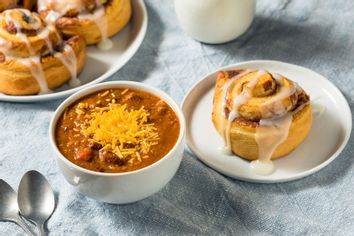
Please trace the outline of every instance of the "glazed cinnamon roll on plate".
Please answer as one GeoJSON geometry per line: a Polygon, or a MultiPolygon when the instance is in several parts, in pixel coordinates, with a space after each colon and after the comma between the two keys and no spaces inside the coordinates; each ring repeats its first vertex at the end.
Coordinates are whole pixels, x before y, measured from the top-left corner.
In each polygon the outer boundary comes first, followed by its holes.
{"type": "Polygon", "coordinates": [[[186,117],[187,129],[187,141],[188,145],[198,158],[213,168],[231,177],[254,182],[284,182],[304,177],[319,170],[335,159],[344,147],[349,139],[351,128],[351,113],[348,105],[344,97],[335,86],[319,74],[302,67],[275,61],[250,61],[226,67],[206,76],[189,91],[183,102],[182,108],[186,117]]]}
{"type": "Polygon", "coordinates": [[[10,95],[29,95],[41,93],[47,93],[70,80],[71,83],[77,83],[77,76],[82,70],[85,61],[86,53],[86,46],[84,40],[79,36],[72,37],[65,41],[61,37],[55,28],[44,23],[37,14],[25,9],[13,9],[4,11],[0,15],[0,92],[10,95]]]}
{"type": "MultiPolygon", "coordinates": [[[[120,31],[128,22],[132,14],[131,4],[130,0],[48,0],[38,0],[38,12],[44,20],[54,22],[57,28],[66,36],[73,36],[78,35],[83,36],[89,46],[100,42],[107,42],[106,40],[120,31]]],[[[103,43],[100,47],[104,47],[108,43],[103,43]]]]}
{"type": "Polygon", "coordinates": [[[312,116],[310,100],[309,96],[298,84],[279,74],[273,74],[264,70],[242,69],[238,70],[220,71],[217,75],[214,93],[212,119],[214,125],[225,143],[225,150],[248,160],[258,160],[269,164],[271,159],[276,159],[288,154],[304,141],[309,132],[312,125],[312,116]]]}
{"type": "MultiPolygon", "coordinates": [[[[47,81],[48,90],[42,83],[42,87],[34,77],[30,80],[24,80],[24,77],[30,77],[33,73],[38,74],[36,71],[32,72],[28,71],[27,67],[23,67],[26,73],[19,72],[14,74],[21,77],[20,81],[11,79],[1,83],[2,89],[0,93],[0,101],[25,102],[43,101],[65,97],[86,86],[100,82],[106,79],[117,71],[128,62],[139,48],[145,36],[147,27],[147,12],[143,0],[131,1],[131,12],[135,13],[129,18],[129,22],[119,31],[118,28],[124,25],[118,16],[114,29],[108,29],[107,38],[114,30],[120,32],[111,37],[112,48],[108,51],[102,50],[95,46],[88,46],[86,49],[86,62],[83,69],[78,78],[80,85],[77,83],[70,83],[66,77],[69,70],[59,70],[57,66],[51,66],[51,70],[46,69],[48,66],[42,66],[45,75],[56,74],[55,78],[47,81]],[[9,91],[8,84],[19,86],[15,89],[20,91],[9,91]],[[26,86],[28,91],[26,91],[21,87],[26,86]],[[25,81],[31,84],[26,85],[25,81]]],[[[90,22],[91,27],[97,27],[85,17],[91,15],[99,16],[98,12],[104,12],[107,17],[114,5],[104,4],[100,0],[97,4],[94,0],[94,8],[91,4],[87,5],[88,9],[82,9],[83,12],[70,15],[64,22],[68,23],[76,21],[80,18],[85,18],[84,22],[90,22]]],[[[0,52],[18,53],[22,57],[26,57],[26,53],[28,54],[27,44],[22,42],[20,46],[12,47],[10,52],[4,42],[16,39],[18,43],[22,39],[16,36],[16,34],[8,32],[10,26],[4,24],[0,26],[0,31],[4,33],[0,35],[0,52]]],[[[36,32],[30,30],[24,29],[23,34],[28,36],[32,42],[30,45],[35,48],[33,51],[43,56],[52,58],[53,52],[49,53],[46,46],[46,40],[41,40],[47,33],[46,29],[36,37],[36,32]],[[34,42],[38,40],[39,44],[34,42]]],[[[50,11],[51,16],[48,19],[57,19],[57,21],[51,21],[47,19],[42,19],[42,23],[45,27],[58,28],[55,23],[62,21],[65,16],[57,18],[58,16],[54,11],[50,11]]],[[[69,34],[63,35],[65,32],[58,30],[58,34],[62,35],[63,41],[68,44],[73,43],[72,38],[82,38],[85,42],[85,35],[77,37],[69,34]]],[[[60,49],[63,45],[57,43],[53,33],[49,36],[54,51],[60,49]]],[[[80,1],[77,0],[68,2],[67,7],[74,9],[72,4],[84,2],[87,4],[93,1],[80,1]]],[[[2,66],[6,68],[1,72],[8,73],[15,68],[20,68],[17,66],[2,66]]],[[[97,35],[97,40],[102,40],[102,35],[95,31],[91,36],[97,35]]],[[[123,1],[119,1],[119,6],[123,7],[123,1]]],[[[66,1],[51,1],[62,3],[66,1]]],[[[25,23],[23,28],[29,27],[25,23]]],[[[53,64],[46,61],[46,65],[53,64]]],[[[3,63],[5,57],[1,56],[3,63]]],[[[106,3],[114,3],[110,0],[106,3]]],[[[8,55],[6,59],[12,59],[8,55]]],[[[80,58],[77,58],[79,66],[80,58]]],[[[130,14],[129,7],[127,13],[130,14]]],[[[37,27],[37,25],[32,25],[32,27],[37,27]]],[[[67,49],[67,47],[63,47],[62,49],[67,49]]],[[[103,19],[99,17],[97,19],[103,19]]]]}

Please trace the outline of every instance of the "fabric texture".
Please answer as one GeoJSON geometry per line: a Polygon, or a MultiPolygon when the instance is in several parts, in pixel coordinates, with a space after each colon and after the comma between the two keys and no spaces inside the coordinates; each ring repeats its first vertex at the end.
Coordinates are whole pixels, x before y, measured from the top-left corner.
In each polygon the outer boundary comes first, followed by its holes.
{"type": "MultiPolygon", "coordinates": [[[[47,226],[51,235],[267,235],[354,235],[354,166],[353,162],[354,148],[353,136],[345,149],[335,161],[319,172],[297,181],[278,184],[257,184],[238,181],[220,174],[202,163],[186,148],[182,163],[176,175],[168,185],[155,195],[136,203],[127,205],[113,205],[97,202],[78,193],[68,184],[60,173],[55,161],[55,155],[49,144],[48,133],[49,123],[54,111],[63,100],[42,103],[22,104],[0,102],[0,176],[16,189],[23,174],[30,169],[38,170],[48,178],[56,193],[57,207],[47,226]]],[[[173,1],[146,0],[150,22],[146,37],[141,47],[133,58],[119,71],[108,80],[131,80],[140,81],[162,89],[179,103],[190,87],[204,75],[222,66],[248,60],[263,59],[278,60],[307,67],[329,78],[346,96],[352,110],[354,109],[354,1],[348,0],[311,0],[307,1],[295,0],[258,0],[256,16],[249,30],[238,39],[226,44],[218,45],[206,45],[193,40],[184,33],[179,26],[175,15],[173,1]]],[[[0,221],[0,235],[24,235],[23,231],[13,223],[0,221]]]]}

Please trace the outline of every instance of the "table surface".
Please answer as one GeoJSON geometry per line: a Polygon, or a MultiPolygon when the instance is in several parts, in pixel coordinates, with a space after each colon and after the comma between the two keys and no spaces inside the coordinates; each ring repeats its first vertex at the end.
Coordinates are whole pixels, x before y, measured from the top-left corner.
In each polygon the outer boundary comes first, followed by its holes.
{"type": "MultiPolygon", "coordinates": [[[[6,180],[16,189],[23,174],[27,171],[33,169],[40,171],[48,178],[56,193],[58,201],[56,210],[47,225],[51,235],[204,235],[220,234],[225,235],[352,235],[354,231],[354,207],[353,194],[354,190],[353,137],[341,155],[330,165],[312,176],[293,182],[278,184],[253,184],[232,179],[222,175],[204,165],[190,152],[186,150],[180,169],[170,183],[158,193],[140,202],[123,206],[100,203],[79,194],[67,183],[59,172],[48,138],[48,126],[54,111],[62,100],[52,102],[28,104],[0,103],[0,178],[6,180]]],[[[257,13],[251,28],[241,37],[234,41],[223,45],[206,45],[195,41],[186,35],[179,27],[174,11],[173,1],[147,0],[149,23],[146,39],[137,53],[124,68],[112,76],[109,80],[137,80],[157,87],[165,91],[179,102],[191,86],[205,74],[222,66],[247,60],[264,59],[278,60],[305,66],[329,78],[345,95],[353,111],[354,105],[354,13],[354,1],[348,0],[334,1],[328,0],[294,1],[280,0],[257,0],[257,13]]],[[[21,229],[13,223],[0,222],[0,235],[23,235],[21,229]]]]}

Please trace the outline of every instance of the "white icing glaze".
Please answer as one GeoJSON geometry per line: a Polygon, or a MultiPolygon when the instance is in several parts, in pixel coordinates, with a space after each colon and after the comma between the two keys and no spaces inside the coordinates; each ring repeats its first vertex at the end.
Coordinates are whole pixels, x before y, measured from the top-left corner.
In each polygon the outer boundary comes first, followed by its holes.
{"type": "Polygon", "coordinates": [[[75,10],[80,13],[77,17],[80,19],[93,21],[97,26],[100,31],[101,37],[101,42],[97,45],[99,49],[104,50],[108,50],[112,48],[113,44],[108,38],[108,26],[107,19],[105,11],[105,8],[100,0],[96,0],[96,4],[97,8],[95,9],[93,13],[89,12],[86,10],[82,0],[38,0],[38,10],[43,11],[49,9],[53,9],[48,12],[46,19],[47,22],[55,23],[56,20],[65,15],[69,10],[75,10]]]}
{"type": "Polygon", "coordinates": [[[70,45],[66,44],[65,45],[63,49],[63,52],[56,52],[53,50],[53,46],[49,38],[49,34],[52,30],[52,32],[56,32],[56,36],[61,40],[60,36],[55,29],[54,25],[52,24],[48,24],[48,25],[38,36],[42,38],[46,43],[51,52],[54,52],[54,56],[61,61],[64,66],[69,70],[71,77],[69,84],[71,87],[75,87],[81,84],[81,83],[77,78],[77,59],[75,53],[70,45]],[[65,53],[66,55],[63,54],[65,53]]]}
{"type": "MultiPolygon", "coordinates": [[[[11,16],[11,11],[6,11],[4,16],[0,16],[0,20],[5,20],[7,23],[12,22],[16,30],[16,37],[25,43],[29,51],[30,57],[27,58],[15,57],[10,53],[11,46],[11,42],[9,42],[0,37],[0,51],[4,53],[7,60],[17,61],[27,66],[36,80],[40,88],[39,94],[51,93],[51,91],[48,87],[45,76],[42,66],[41,61],[41,56],[35,53],[28,37],[26,34],[22,33],[22,27],[21,23],[11,16]]],[[[59,40],[61,41],[61,36],[57,33],[53,24],[49,23],[46,27],[43,27],[37,36],[45,41],[48,48],[51,53],[54,53],[54,56],[61,60],[62,64],[67,67],[70,72],[71,76],[70,84],[76,86],[79,84],[76,73],[77,69],[77,62],[75,54],[73,50],[70,45],[65,45],[63,50],[67,55],[65,56],[61,53],[55,51],[51,42],[49,36],[51,32],[55,32],[59,40]]],[[[31,16],[31,12],[25,9],[16,9],[29,17],[31,16]]],[[[35,22],[33,26],[33,30],[39,30],[41,26],[39,22],[35,22]]]]}
{"type": "Polygon", "coordinates": [[[253,171],[255,173],[259,175],[268,175],[274,172],[275,169],[273,161],[265,161],[255,160],[250,163],[250,167],[253,171]]]}
{"type": "MultiPolygon", "coordinates": [[[[5,11],[5,17],[3,18],[7,23],[12,22],[16,29],[16,36],[26,44],[28,49],[31,56],[32,57],[26,58],[12,58],[27,66],[30,70],[33,76],[36,80],[40,88],[40,94],[43,93],[49,93],[50,91],[47,85],[45,78],[44,72],[41,64],[40,57],[40,56],[35,55],[35,53],[33,49],[29,39],[26,34],[25,34],[21,32],[22,27],[21,23],[11,16],[11,11],[5,11]]],[[[25,9],[16,9],[19,11],[28,16],[30,16],[31,12],[25,9]]],[[[40,24],[38,22],[34,25],[34,29],[37,30],[40,28],[40,24]]],[[[6,53],[5,54],[5,56],[9,56],[6,53]]]]}
{"type": "Polygon", "coordinates": [[[44,94],[51,93],[51,90],[49,89],[46,81],[44,72],[40,61],[40,57],[38,56],[34,56],[30,58],[28,58],[16,59],[19,61],[23,64],[27,66],[30,70],[33,76],[36,80],[40,88],[40,90],[39,94],[44,94]]]}
{"type": "Polygon", "coordinates": [[[260,175],[268,175],[274,172],[274,165],[271,159],[272,156],[277,147],[285,141],[288,137],[293,118],[295,114],[303,109],[309,103],[304,103],[291,112],[289,112],[285,115],[281,117],[277,117],[272,119],[263,119],[259,121],[260,126],[256,130],[256,136],[255,136],[259,151],[259,156],[257,160],[251,162],[251,167],[254,171],[256,173],[260,175]]]}
{"type": "Polygon", "coordinates": [[[224,112],[225,107],[226,109],[226,105],[228,93],[231,87],[235,80],[244,76],[252,72],[253,71],[248,69],[243,72],[233,77],[224,85],[223,90],[223,95],[221,101],[222,114],[225,118],[226,116],[224,112]]]}
{"type": "Polygon", "coordinates": [[[316,103],[312,103],[311,105],[313,114],[317,117],[323,116],[321,115],[325,112],[326,108],[326,107],[320,104],[316,103]]]}
{"type": "Polygon", "coordinates": [[[45,20],[48,23],[54,24],[56,20],[62,16],[62,14],[58,12],[52,11],[50,11],[46,17],[45,20]]]}
{"type": "Polygon", "coordinates": [[[223,133],[222,136],[224,140],[224,146],[219,148],[219,150],[222,150],[222,153],[232,155],[231,148],[228,148],[226,139],[226,135],[224,123],[224,118],[226,118],[225,109],[227,105],[227,99],[228,93],[232,85],[236,79],[240,78],[249,73],[253,71],[248,69],[243,72],[233,77],[224,85],[222,90],[221,109],[221,114],[219,124],[221,125],[220,129],[223,133]]]}
{"type": "Polygon", "coordinates": [[[9,50],[11,49],[12,45],[12,43],[8,41],[7,41],[0,37],[0,51],[6,55],[10,55],[9,50]]]}
{"type": "Polygon", "coordinates": [[[63,53],[59,52],[57,52],[53,55],[57,58],[66,66],[69,71],[71,75],[71,80],[69,81],[69,85],[73,87],[79,86],[81,82],[77,78],[77,59],[73,49],[72,48],[72,47],[67,44],[66,44],[63,50],[63,53]],[[63,54],[65,53],[66,55],[63,54]]]}
{"type": "Polygon", "coordinates": [[[218,149],[221,154],[226,155],[232,155],[232,153],[231,149],[227,148],[225,145],[218,148],[218,149]]]}
{"type": "Polygon", "coordinates": [[[38,37],[42,38],[45,41],[48,48],[52,53],[53,50],[53,46],[51,42],[50,41],[49,37],[50,31],[49,27],[45,27],[38,35],[38,37]]]}
{"type": "MultiPolygon", "coordinates": [[[[226,149],[231,151],[231,126],[234,119],[238,117],[238,111],[241,105],[247,103],[252,96],[250,92],[257,84],[259,80],[260,77],[266,73],[267,72],[263,70],[259,70],[254,78],[249,82],[244,90],[237,96],[235,98],[233,101],[233,106],[228,117],[226,127],[223,127],[224,133],[225,147],[226,149]]],[[[244,71],[246,72],[242,73],[238,76],[232,79],[232,83],[236,79],[241,77],[249,73],[248,71],[244,71]]],[[[228,84],[225,93],[228,94],[228,90],[229,90],[232,84],[228,84]]],[[[224,103],[225,107],[221,107],[223,108],[223,114],[226,107],[226,101],[222,102],[224,103]]],[[[226,96],[225,100],[228,98],[226,96]]]]}
{"type": "Polygon", "coordinates": [[[296,91],[295,87],[287,88],[289,87],[283,86],[282,86],[279,92],[274,96],[264,103],[259,106],[261,106],[261,110],[264,115],[264,117],[267,113],[271,113],[271,114],[276,116],[280,116],[284,115],[287,111],[286,105],[283,102],[283,100],[291,96],[296,93],[296,91]]]}
{"type": "Polygon", "coordinates": [[[97,44],[97,46],[100,50],[107,51],[113,48],[113,42],[109,39],[108,38],[104,40],[97,44]]]}
{"type": "Polygon", "coordinates": [[[82,0],[38,0],[37,3],[37,8],[39,12],[42,11],[49,9],[47,8],[53,9],[54,7],[55,11],[52,12],[56,12],[58,13],[62,16],[66,14],[69,10],[76,10],[80,12],[84,10],[85,10],[84,3],[83,5],[82,0]]]}
{"type": "Polygon", "coordinates": [[[93,14],[88,13],[84,14],[79,14],[79,19],[90,20],[94,21],[100,31],[101,35],[101,42],[103,42],[107,39],[107,35],[108,31],[107,32],[108,27],[107,20],[105,12],[105,8],[100,4],[98,9],[95,10],[93,14]]]}
{"type": "MultiPolygon", "coordinates": [[[[272,74],[274,79],[281,88],[271,99],[261,105],[261,108],[266,112],[270,112],[276,117],[269,119],[261,119],[259,123],[259,127],[256,128],[255,139],[258,146],[259,155],[257,160],[251,162],[250,165],[251,169],[257,174],[262,175],[270,175],[274,170],[274,164],[271,159],[272,156],[277,147],[287,139],[294,114],[303,109],[306,104],[301,105],[294,112],[288,112],[283,104],[282,100],[293,95],[298,90],[302,88],[295,84],[289,88],[283,85],[283,76],[276,74],[272,74]]],[[[229,94],[229,91],[236,79],[244,76],[252,71],[247,70],[231,79],[224,85],[222,93],[221,110],[222,115],[220,123],[222,126],[221,128],[224,132],[224,139],[225,147],[219,149],[223,154],[227,154],[231,153],[231,127],[233,120],[239,116],[238,111],[241,106],[249,101],[252,97],[251,91],[257,84],[261,76],[268,72],[263,70],[259,70],[252,80],[248,83],[246,87],[239,95],[234,98],[232,110],[230,111],[225,128],[222,121],[226,118],[225,110],[229,94]]],[[[236,86],[242,86],[240,84],[236,86]]]]}
{"type": "MultiPolygon", "coordinates": [[[[10,15],[11,11],[7,10],[9,11],[5,11],[5,19],[7,23],[12,22],[17,30],[16,37],[23,41],[26,44],[29,51],[31,55],[34,55],[34,52],[30,42],[27,36],[23,33],[21,31],[22,26],[21,25],[17,20],[10,15]]],[[[24,14],[26,15],[30,15],[31,14],[28,10],[24,9],[17,9],[20,11],[24,14]]],[[[39,29],[38,27],[37,29],[39,29]]]]}
{"type": "Polygon", "coordinates": [[[274,79],[275,79],[278,84],[282,84],[282,79],[283,77],[279,74],[275,73],[271,73],[274,79]]]}
{"type": "Polygon", "coordinates": [[[274,168],[270,168],[271,158],[272,155],[278,146],[282,143],[287,139],[290,127],[292,122],[293,115],[294,114],[290,113],[282,117],[275,119],[266,119],[260,120],[259,124],[260,126],[256,128],[256,132],[255,139],[258,145],[258,150],[259,154],[257,162],[253,161],[252,160],[251,165],[253,169],[257,174],[266,175],[271,174],[274,170],[274,168]]]}

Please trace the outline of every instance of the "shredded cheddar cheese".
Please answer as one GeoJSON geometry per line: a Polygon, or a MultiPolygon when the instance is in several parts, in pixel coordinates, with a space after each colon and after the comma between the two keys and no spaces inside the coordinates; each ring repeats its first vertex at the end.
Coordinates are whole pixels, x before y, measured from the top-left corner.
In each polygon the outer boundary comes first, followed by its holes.
{"type": "Polygon", "coordinates": [[[158,144],[159,136],[156,128],[155,128],[153,123],[148,123],[148,118],[150,114],[142,107],[139,110],[127,109],[127,105],[109,103],[107,107],[97,107],[86,114],[87,120],[82,126],[82,132],[87,136],[91,137],[90,140],[102,145],[104,149],[110,150],[120,158],[134,157],[140,159],[142,154],[145,155],[150,151],[151,146],[158,144]]]}

